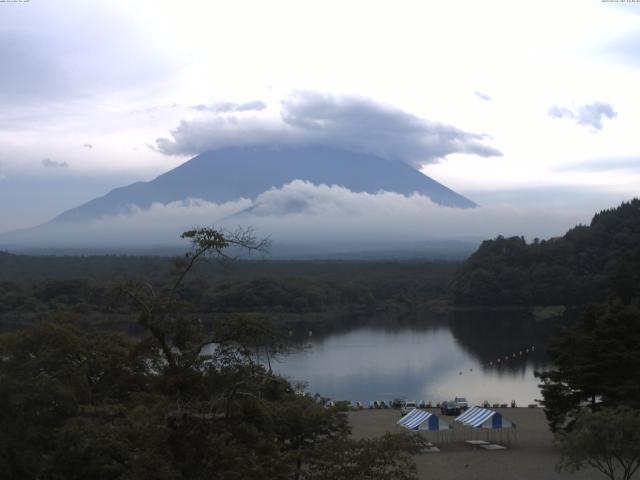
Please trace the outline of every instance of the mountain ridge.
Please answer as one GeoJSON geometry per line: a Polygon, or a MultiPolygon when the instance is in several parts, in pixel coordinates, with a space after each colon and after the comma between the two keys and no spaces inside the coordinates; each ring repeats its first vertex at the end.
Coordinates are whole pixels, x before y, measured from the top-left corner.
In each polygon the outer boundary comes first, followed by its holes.
{"type": "Polygon", "coordinates": [[[475,203],[404,163],[362,153],[357,153],[325,147],[313,147],[278,149],[254,148],[231,148],[209,151],[195,157],[148,182],[138,182],[112,190],[108,193],[58,215],[51,222],[74,222],[131,212],[131,204],[144,209],[157,202],[164,204],[189,198],[195,198],[217,203],[221,203],[244,198],[253,199],[271,188],[279,188],[294,180],[305,180],[316,184],[339,185],[356,192],[376,193],[380,191],[391,191],[408,195],[415,193],[423,194],[439,205],[461,208],[474,208],[475,203]]]}
{"type": "MultiPolygon", "coordinates": [[[[300,181],[316,185],[338,186],[355,193],[377,194],[381,192],[393,192],[407,196],[418,194],[430,198],[435,204],[464,209],[476,207],[475,203],[434,180],[407,164],[367,154],[326,147],[310,146],[294,148],[254,147],[220,149],[203,153],[147,182],[138,182],[111,190],[106,194],[62,213],[47,222],[34,227],[0,234],[0,245],[16,250],[26,246],[54,248],[119,245],[138,246],[153,241],[161,245],[176,242],[182,227],[189,228],[188,216],[184,218],[184,225],[169,225],[157,217],[146,231],[139,230],[144,225],[135,221],[135,214],[154,215],[151,207],[159,204],[168,205],[194,199],[199,207],[202,201],[230,211],[228,215],[209,220],[223,223],[243,219],[241,213],[251,212],[251,207],[243,208],[241,198],[246,203],[254,202],[263,194],[289,186],[300,181]],[[136,228],[137,234],[132,231],[127,222],[136,228]],[[111,219],[117,224],[117,228],[110,226],[111,219]],[[234,213],[235,203],[240,210],[234,213]]],[[[288,207],[296,208],[295,198],[288,207]]],[[[290,210],[282,211],[279,215],[285,216],[290,210]]]]}

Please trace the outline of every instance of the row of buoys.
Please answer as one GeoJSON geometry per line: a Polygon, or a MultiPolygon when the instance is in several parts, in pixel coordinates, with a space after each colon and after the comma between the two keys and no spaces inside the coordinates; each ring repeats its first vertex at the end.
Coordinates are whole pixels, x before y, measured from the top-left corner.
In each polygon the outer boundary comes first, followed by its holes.
{"type": "MultiPolygon", "coordinates": [[[[522,350],[498,358],[494,361],[490,361],[481,365],[485,368],[496,366],[499,366],[511,360],[517,359],[535,351],[535,346],[533,345],[522,350]]],[[[473,368],[469,368],[469,372],[473,372],[473,368]]],[[[459,371],[459,375],[463,375],[463,371],[459,371]]]]}
{"type": "Polygon", "coordinates": [[[490,367],[495,365],[498,366],[511,360],[517,359],[523,356],[535,351],[535,347],[533,344],[532,346],[511,354],[508,354],[503,357],[498,358],[494,361],[490,361],[482,366],[484,367],[490,367]]]}

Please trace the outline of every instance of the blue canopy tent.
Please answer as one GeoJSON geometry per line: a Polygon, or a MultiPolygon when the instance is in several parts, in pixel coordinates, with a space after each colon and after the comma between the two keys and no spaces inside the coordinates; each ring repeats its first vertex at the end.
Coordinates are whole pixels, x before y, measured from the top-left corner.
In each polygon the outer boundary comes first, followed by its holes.
{"type": "Polygon", "coordinates": [[[401,418],[396,424],[408,429],[431,433],[435,432],[438,440],[442,439],[440,433],[451,431],[452,427],[453,426],[436,415],[426,410],[421,410],[416,408],[401,418]]]}
{"type": "Polygon", "coordinates": [[[515,440],[516,438],[516,424],[504,418],[501,413],[485,408],[474,406],[455,418],[454,421],[470,429],[473,438],[473,431],[485,431],[487,437],[495,437],[497,434],[501,439],[504,431],[506,435],[509,440],[512,433],[515,440]]]}

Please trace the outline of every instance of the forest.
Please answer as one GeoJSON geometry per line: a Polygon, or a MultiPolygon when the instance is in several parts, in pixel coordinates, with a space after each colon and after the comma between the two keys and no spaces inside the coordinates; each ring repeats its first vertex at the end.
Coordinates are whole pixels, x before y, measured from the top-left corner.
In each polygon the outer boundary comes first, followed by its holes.
{"type": "Polygon", "coordinates": [[[637,284],[637,273],[629,266],[640,257],[640,199],[635,199],[620,206],[596,213],[589,225],[578,225],[561,237],[544,240],[535,239],[528,244],[523,237],[499,237],[483,242],[479,248],[458,270],[450,286],[452,301],[458,305],[482,305],[486,306],[509,305],[533,306],[540,305],[559,305],[576,306],[603,301],[608,298],[616,285],[625,285],[630,288],[637,284]]]}
{"type": "MultiPolygon", "coordinates": [[[[280,323],[299,324],[334,322],[342,319],[367,318],[380,314],[412,315],[423,310],[441,308],[447,300],[447,289],[458,264],[442,262],[273,261],[263,260],[239,260],[232,262],[206,262],[196,265],[179,292],[179,298],[199,314],[204,322],[211,322],[214,317],[236,314],[259,314],[280,323]]],[[[172,260],[166,257],[97,256],[81,257],[31,256],[0,253],[0,325],[3,330],[16,329],[52,315],[63,313],[80,318],[87,326],[128,328],[136,311],[130,300],[123,296],[121,286],[132,281],[158,281],[171,268],[172,260]]]]}
{"type": "MultiPolygon", "coordinates": [[[[191,272],[207,255],[221,260],[227,247],[236,244],[251,249],[261,249],[261,243],[248,235],[226,235],[213,229],[200,228],[185,233],[193,247],[183,258],[175,259],[168,274],[151,281],[129,281],[118,288],[128,301],[138,333],[135,337],[119,332],[83,328],[74,316],[62,311],[27,328],[0,336],[0,478],[13,480],[60,479],[130,480],[161,479],[294,479],[321,480],[354,478],[355,473],[374,479],[415,479],[416,466],[412,458],[423,446],[419,437],[408,435],[388,435],[368,440],[351,439],[345,404],[329,405],[303,394],[301,388],[273,372],[264,359],[284,354],[291,348],[285,331],[264,318],[241,316],[219,320],[212,326],[204,325],[182,291],[191,272]]],[[[61,288],[44,285],[34,290],[44,303],[63,298],[67,305],[90,297],[91,288],[83,292],[82,284],[67,279],[61,288]]]]}
{"type": "MultiPolygon", "coordinates": [[[[596,214],[588,227],[580,224],[561,237],[527,243],[523,237],[487,239],[465,263],[425,261],[276,261],[257,258],[226,262],[204,262],[195,266],[179,292],[180,298],[209,325],[215,317],[239,314],[259,314],[275,322],[292,326],[333,323],[384,316],[415,318],[426,312],[440,312],[465,306],[484,307],[518,306],[524,308],[549,305],[581,306],[606,300],[614,289],[630,289],[627,296],[636,294],[638,272],[631,267],[640,257],[640,200],[636,199],[596,214]]],[[[109,255],[89,256],[29,256],[0,252],[0,330],[9,331],[59,313],[76,317],[88,326],[130,329],[135,307],[122,293],[121,285],[133,281],[158,281],[172,265],[170,257],[109,255]]]]}

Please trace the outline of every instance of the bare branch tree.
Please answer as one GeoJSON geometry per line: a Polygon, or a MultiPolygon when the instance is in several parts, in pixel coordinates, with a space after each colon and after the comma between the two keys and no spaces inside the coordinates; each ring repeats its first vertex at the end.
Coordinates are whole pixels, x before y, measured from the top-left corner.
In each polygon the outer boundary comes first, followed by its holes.
{"type": "Polygon", "coordinates": [[[138,319],[138,324],[152,335],[159,347],[169,367],[177,367],[182,361],[187,367],[196,362],[203,348],[212,343],[216,343],[218,339],[212,338],[205,339],[202,333],[193,336],[190,350],[179,351],[173,341],[179,329],[184,328],[185,321],[179,315],[177,301],[179,291],[185,279],[199,261],[210,259],[227,263],[238,258],[242,254],[258,253],[265,256],[271,243],[269,238],[258,239],[251,227],[237,229],[233,231],[218,230],[211,227],[197,227],[183,233],[180,237],[189,241],[192,247],[184,256],[175,260],[173,265],[172,280],[167,288],[158,290],[149,283],[124,285],[121,289],[141,310],[138,319]]]}

